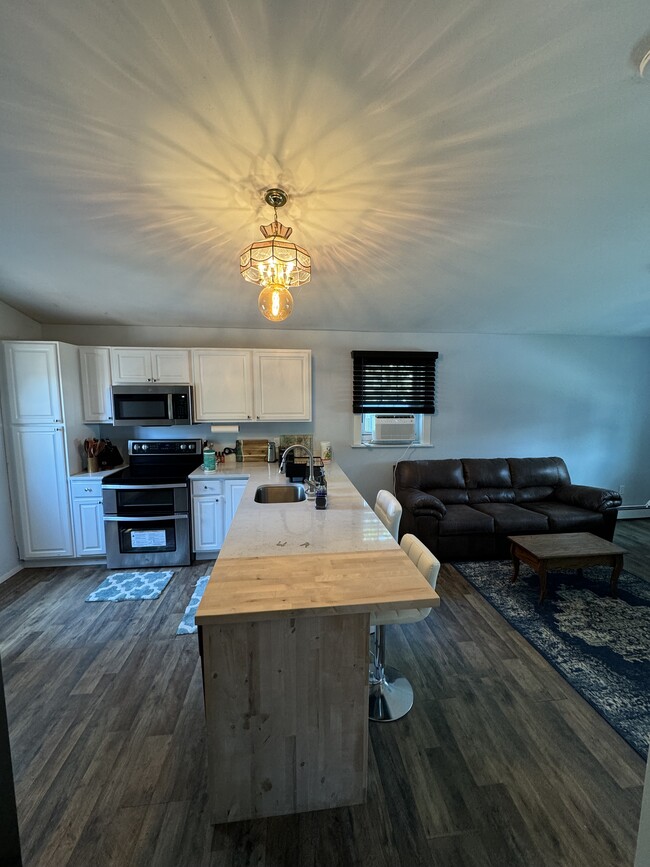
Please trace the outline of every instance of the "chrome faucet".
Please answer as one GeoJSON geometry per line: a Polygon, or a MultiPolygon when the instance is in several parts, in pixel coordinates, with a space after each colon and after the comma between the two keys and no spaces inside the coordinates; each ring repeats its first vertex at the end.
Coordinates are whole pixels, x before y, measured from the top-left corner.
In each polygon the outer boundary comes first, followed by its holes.
{"type": "Polygon", "coordinates": [[[285,449],[279,468],[278,472],[281,473],[285,471],[287,457],[288,453],[294,449],[299,448],[303,449],[307,454],[309,458],[309,475],[306,481],[307,491],[307,499],[314,499],[316,495],[316,490],[317,484],[314,475],[314,460],[312,450],[301,444],[294,444],[285,449]]]}

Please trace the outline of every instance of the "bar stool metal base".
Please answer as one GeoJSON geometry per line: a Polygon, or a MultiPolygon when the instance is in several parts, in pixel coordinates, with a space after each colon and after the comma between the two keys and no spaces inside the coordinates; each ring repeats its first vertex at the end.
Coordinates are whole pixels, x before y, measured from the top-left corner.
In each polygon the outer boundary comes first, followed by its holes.
{"type": "Polygon", "coordinates": [[[399,719],[407,714],[413,705],[414,695],[410,682],[396,669],[389,667],[384,667],[384,677],[380,680],[369,685],[369,719],[380,722],[389,722],[399,719]]]}

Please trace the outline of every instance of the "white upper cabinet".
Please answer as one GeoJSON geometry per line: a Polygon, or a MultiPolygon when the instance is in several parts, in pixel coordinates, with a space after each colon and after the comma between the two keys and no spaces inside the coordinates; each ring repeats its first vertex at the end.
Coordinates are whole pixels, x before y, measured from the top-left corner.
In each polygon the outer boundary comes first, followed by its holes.
{"type": "Polygon", "coordinates": [[[253,419],[253,391],[251,350],[243,349],[199,349],[193,351],[193,359],[195,414],[195,421],[244,421],[253,419]]]}
{"type": "Polygon", "coordinates": [[[108,347],[97,347],[81,346],[79,351],[84,417],[85,422],[96,423],[105,422],[112,423],[110,352],[108,347]]]}
{"type": "Polygon", "coordinates": [[[198,349],[193,351],[193,366],[195,389],[195,421],[311,421],[311,350],[198,349]]]}
{"type": "Polygon", "coordinates": [[[112,383],[116,385],[124,385],[150,383],[175,384],[191,384],[190,363],[190,354],[188,349],[161,349],[121,347],[112,347],[110,351],[112,378],[112,383]]]}
{"type": "Polygon", "coordinates": [[[44,342],[14,342],[4,344],[8,394],[8,413],[10,422],[16,424],[57,424],[63,422],[63,414],[59,372],[58,348],[56,343],[44,342]]]}
{"type": "Polygon", "coordinates": [[[254,350],[253,355],[255,390],[255,418],[261,421],[311,421],[311,350],[254,350]]]}

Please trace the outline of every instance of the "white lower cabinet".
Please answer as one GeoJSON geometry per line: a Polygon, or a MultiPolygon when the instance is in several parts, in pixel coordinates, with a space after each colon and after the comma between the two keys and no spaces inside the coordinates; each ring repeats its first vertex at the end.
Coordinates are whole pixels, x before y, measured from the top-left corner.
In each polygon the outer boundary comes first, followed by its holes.
{"type": "Polygon", "coordinates": [[[191,479],[192,496],[193,551],[197,554],[205,553],[214,554],[220,550],[244,491],[247,484],[247,479],[200,479],[191,479]]]}
{"type": "Polygon", "coordinates": [[[222,546],[225,533],[225,500],[222,480],[212,479],[206,480],[192,480],[192,509],[193,547],[195,554],[218,551],[222,546]]]}
{"type": "Polygon", "coordinates": [[[229,528],[235,513],[238,507],[247,484],[247,479],[239,480],[227,480],[224,482],[226,503],[226,533],[229,528]]]}
{"type": "Polygon", "coordinates": [[[65,453],[65,435],[63,426],[38,426],[14,427],[11,431],[11,437],[13,462],[11,468],[15,483],[14,489],[17,495],[17,521],[15,521],[21,559],[27,560],[36,558],[73,556],[74,548],[65,453]]]}
{"type": "Polygon", "coordinates": [[[70,481],[74,533],[75,553],[77,557],[104,555],[106,550],[103,517],[102,485],[100,480],[88,480],[81,478],[75,478],[70,481]]]}

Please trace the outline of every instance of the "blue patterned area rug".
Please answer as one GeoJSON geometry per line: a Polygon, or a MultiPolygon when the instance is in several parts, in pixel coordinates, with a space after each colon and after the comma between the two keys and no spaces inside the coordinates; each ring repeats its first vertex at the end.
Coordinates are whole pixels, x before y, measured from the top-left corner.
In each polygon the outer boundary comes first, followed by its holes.
{"type": "Polygon", "coordinates": [[[210,577],[211,576],[207,575],[200,578],[197,583],[191,598],[176,632],[176,635],[197,633],[197,628],[195,621],[195,614],[210,577]]]}
{"type": "Polygon", "coordinates": [[[174,570],[160,572],[126,571],[111,574],[86,598],[85,602],[106,601],[141,600],[149,600],[159,597],[173,576],[174,570]]]}
{"type": "Polygon", "coordinates": [[[600,566],[585,568],[583,580],[572,570],[557,570],[548,574],[548,595],[544,603],[538,604],[539,578],[530,568],[522,564],[518,582],[511,582],[513,568],[511,561],[457,563],[452,564],[516,630],[520,632],[643,758],[647,758],[650,733],[650,583],[623,570],[619,578],[617,599],[609,596],[611,568],[600,566]]]}

